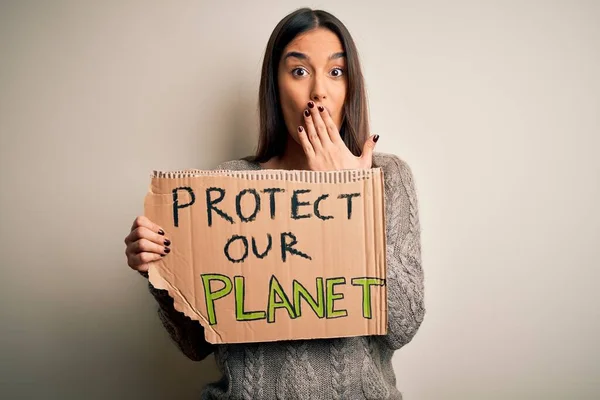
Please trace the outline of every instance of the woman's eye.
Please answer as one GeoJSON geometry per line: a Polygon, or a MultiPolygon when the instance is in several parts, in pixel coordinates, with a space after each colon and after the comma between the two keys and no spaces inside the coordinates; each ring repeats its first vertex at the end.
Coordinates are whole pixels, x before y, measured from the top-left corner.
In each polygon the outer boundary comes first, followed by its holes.
{"type": "Polygon", "coordinates": [[[343,69],[338,67],[339,68],[334,68],[331,72],[332,76],[337,77],[339,77],[343,75],[343,69]]]}
{"type": "Polygon", "coordinates": [[[292,75],[300,77],[306,76],[309,73],[303,68],[296,68],[292,70],[292,75]]]}

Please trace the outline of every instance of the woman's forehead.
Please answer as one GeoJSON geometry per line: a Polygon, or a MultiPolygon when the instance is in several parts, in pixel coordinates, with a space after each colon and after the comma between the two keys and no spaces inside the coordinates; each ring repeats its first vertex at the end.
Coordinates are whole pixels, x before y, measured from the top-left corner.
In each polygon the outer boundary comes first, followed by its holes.
{"type": "Polygon", "coordinates": [[[299,35],[287,45],[284,52],[284,56],[289,53],[300,53],[304,55],[311,61],[328,61],[331,56],[344,52],[344,50],[341,42],[336,34],[327,29],[321,28],[317,28],[299,35]]]}

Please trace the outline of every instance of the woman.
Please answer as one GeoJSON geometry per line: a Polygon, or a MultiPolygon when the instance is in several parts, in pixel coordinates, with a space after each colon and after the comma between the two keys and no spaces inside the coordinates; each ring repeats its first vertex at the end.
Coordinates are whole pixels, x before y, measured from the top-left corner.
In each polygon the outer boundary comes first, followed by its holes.
{"type": "MultiPolygon", "coordinates": [[[[416,198],[411,172],[407,164],[395,156],[372,152],[379,136],[369,136],[366,98],[362,74],[355,45],[345,26],[328,12],[300,9],[285,17],[277,26],[269,39],[263,64],[259,95],[260,121],[260,135],[257,152],[254,156],[221,164],[216,169],[246,170],[277,169],[333,170],[380,167],[384,170],[386,205],[387,243],[388,335],[318,340],[307,340],[228,345],[211,345],[205,341],[203,327],[175,310],[171,299],[165,292],[149,287],[160,306],[159,314],[163,324],[185,355],[194,360],[202,360],[212,352],[223,375],[221,380],[206,387],[202,398],[285,399],[401,399],[391,362],[393,352],[408,343],[415,334],[424,317],[423,282],[420,253],[420,234],[416,198]]],[[[145,217],[137,217],[126,240],[129,266],[147,276],[148,263],[169,255],[170,243],[167,233],[145,217]]]]}

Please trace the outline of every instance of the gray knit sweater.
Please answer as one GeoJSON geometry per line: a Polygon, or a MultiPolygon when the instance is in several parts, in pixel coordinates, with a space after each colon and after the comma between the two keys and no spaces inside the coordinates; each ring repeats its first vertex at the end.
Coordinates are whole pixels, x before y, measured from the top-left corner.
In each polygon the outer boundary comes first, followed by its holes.
{"type": "MultiPolygon", "coordinates": [[[[416,193],[410,168],[406,163],[394,155],[374,153],[373,166],[383,168],[385,187],[387,241],[388,334],[384,336],[369,336],[333,339],[324,339],[224,345],[211,345],[205,341],[202,326],[174,310],[172,299],[163,291],[150,287],[151,292],[158,302],[160,319],[174,341],[185,355],[193,360],[202,360],[213,352],[222,377],[219,381],[208,385],[202,393],[202,399],[240,399],[251,400],[274,399],[402,399],[401,393],[396,387],[396,380],[391,361],[393,352],[411,341],[424,318],[424,282],[420,251],[420,232],[416,193]]],[[[243,160],[234,160],[219,165],[216,169],[245,170],[260,170],[259,164],[243,160]]]]}

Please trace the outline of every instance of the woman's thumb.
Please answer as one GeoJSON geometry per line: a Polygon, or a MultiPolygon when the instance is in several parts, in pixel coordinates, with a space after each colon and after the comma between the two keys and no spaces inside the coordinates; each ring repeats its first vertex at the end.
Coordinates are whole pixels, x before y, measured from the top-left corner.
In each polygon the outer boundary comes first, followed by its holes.
{"type": "Polygon", "coordinates": [[[377,135],[373,135],[365,142],[361,156],[365,161],[369,161],[369,166],[371,163],[373,155],[373,151],[375,147],[376,143],[379,139],[379,135],[375,134],[377,135]]]}

